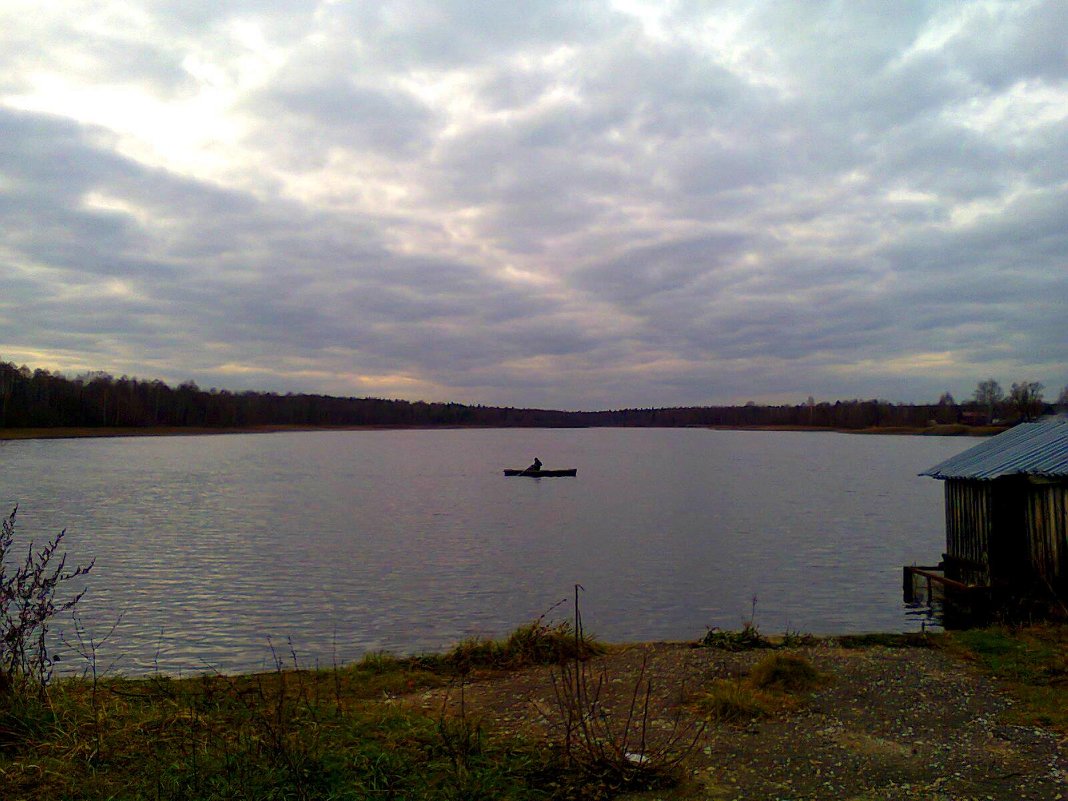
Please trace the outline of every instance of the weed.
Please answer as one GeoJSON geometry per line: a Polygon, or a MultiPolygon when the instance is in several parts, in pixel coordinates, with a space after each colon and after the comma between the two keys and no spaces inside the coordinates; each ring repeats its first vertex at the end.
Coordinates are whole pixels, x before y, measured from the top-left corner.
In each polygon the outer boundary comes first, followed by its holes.
{"type": "Polygon", "coordinates": [[[433,799],[522,801],[606,798],[622,790],[663,786],[675,781],[674,769],[689,743],[678,725],[668,741],[654,726],[650,711],[650,683],[644,674],[629,691],[621,712],[611,716],[599,693],[612,682],[583,659],[596,647],[577,624],[525,626],[500,643],[504,658],[528,661],[559,659],[561,651],[546,647],[560,630],[568,632],[567,657],[556,673],[575,678],[572,709],[570,745],[503,739],[471,716],[464,696],[466,674],[445,658],[371,655],[352,665],[316,670],[301,668],[291,648],[264,674],[237,676],[210,674],[182,679],[158,674],[139,679],[112,677],[94,669],[95,639],[82,632],[82,646],[91,664],[84,677],[55,681],[49,706],[18,734],[27,744],[17,753],[0,753],[4,801],[72,797],[89,801],[119,798],[199,801],[203,799],[388,799],[426,801],[433,799]],[[388,698],[443,684],[451,679],[460,693],[460,714],[427,715],[388,698]]]}
{"type": "Polygon", "coordinates": [[[14,536],[17,507],[0,524],[0,697],[33,693],[43,701],[47,701],[47,686],[53,676],[53,667],[58,658],[49,653],[46,636],[51,622],[57,615],[72,610],[84,594],[84,590],[65,600],[56,600],[57,591],[69,581],[90,572],[93,563],[70,570],[66,569],[66,554],[58,552],[66,531],[61,532],[35,552],[32,540],[21,565],[13,555],[14,536]],[[7,572],[13,563],[15,571],[7,572]]]}
{"type": "Polygon", "coordinates": [[[743,622],[741,630],[722,630],[716,627],[710,628],[700,642],[702,646],[735,652],[771,648],[795,648],[813,645],[817,640],[812,635],[791,630],[787,628],[782,637],[774,641],[761,632],[756,623],[756,611],[758,598],[754,595],[751,599],[751,612],[748,620],[743,622]]]}
{"type": "Polygon", "coordinates": [[[578,632],[569,621],[547,622],[545,614],[530,623],[519,627],[503,640],[473,638],[460,642],[444,656],[444,661],[462,673],[478,667],[509,669],[532,665],[558,665],[566,661],[576,659],[582,661],[605,652],[605,646],[583,632],[578,632]]]}
{"type": "Polygon", "coordinates": [[[754,595],[751,600],[751,611],[749,620],[745,621],[741,629],[737,631],[729,630],[722,630],[716,627],[711,627],[701,641],[701,645],[730,651],[740,651],[774,647],[772,642],[759,631],[755,621],[758,598],[754,595]]]}
{"type": "Polygon", "coordinates": [[[650,706],[653,685],[646,677],[646,664],[644,658],[638,677],[631,690],[625,712],[617,716],[611,713],[605,695],[611,681],[605,669],[595,670],[582,658],[580,645],[584,638],[579,602],[580,585],[575,585],[573,637],[576,645],[571,658],[560,662],[552,676],[557,716],[555,723],[561,737],[560,748],[564,771],[571,785],[584,788],[580,797],[607,797],[617,792],[645,790],[672,786],[676,783],[679,765],[694,747],[703,730],[702,726],[684,726],[681,722],[682,708],[681,703],[666,730],[651,731],[650,706]]]}
{"type": "Polygon", "coordinates": [[[747,621],[739,631],[710,628],[700,643],[705,646],[731,651],[741,651],[774,647],[772,641],[761,633],[755,624],[747,621]]]}

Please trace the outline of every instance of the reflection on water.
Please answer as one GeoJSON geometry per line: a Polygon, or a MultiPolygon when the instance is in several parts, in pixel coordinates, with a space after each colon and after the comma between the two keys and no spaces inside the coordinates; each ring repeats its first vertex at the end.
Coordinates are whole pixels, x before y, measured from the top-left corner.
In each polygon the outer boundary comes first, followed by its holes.
{"type": "MultiPolygon", "coordinates": [[[[906,616],[918,629],[926,631],[943,629],[945,622],[945,597],[943,585],[921,574],[916,574],[905,570],[904,607],[906,616]]],[[[929,570],[937,570],[941,573],[937,568],[925,568],[929,570]]]]}
{"type": "Polygon", "coordinates": [[[915,473],[969,446],[965,440],[831,434],[628,429],[324,432],[155,438],[12,442],[0,448],[5,477],[0,502],[20,504],[20,534],[40,536],[66,528],[71,559],[97,560],[80,613],[97,636],[118,622],[100,657],[125,672],[239,670],[270,666],[268,637],[312,663],[350,660],[370,650],[414,651],[441,648],[467,635],[502,635],[568,596],[575,582],[585,586],[584,615],[595,634],[608,640],[698,639],[708,626],[738,627],[757,596],[756,623],[765,631],[847,632],[919,628],[917,620],[901,603],[901,565],[930,560],[943,550],[941,485],[915,473]],[[578,467],[578,478],[504,478],[501,468],[527,465],[536,454],[550,467],[578,467]]]}

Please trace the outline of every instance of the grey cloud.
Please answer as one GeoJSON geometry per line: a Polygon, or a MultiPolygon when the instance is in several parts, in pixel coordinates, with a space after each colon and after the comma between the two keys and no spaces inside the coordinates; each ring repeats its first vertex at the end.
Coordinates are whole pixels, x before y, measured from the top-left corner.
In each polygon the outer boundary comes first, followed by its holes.
{"type": "MultiPolygon", "coordinates": [[[[1015,201],[1004,213],[977,217],[974,224],[955,231],[935,229],[915,231],[909,239],[888,244],[883,251],[901,270],[934,271],[945,275],[949,279],[971,285],[979,281],[990,283],[1002,270],[1017,269],[1037,280],[1056,280],[1064,277],[1062,256],[1068,246],[1068,232],[1062,223],[1068,214],[1068,197],[1061,191],[1052,188],[1015,201]],[[1053,269],[1033,269],[1038,264],[1048,264],[1053,269]]],[[[1011,292],[1017,284],[1012,284],[1001,290],[1011,292]]]]}
{"type": "Polygon", "coordinates": [[[948,57],[977,81],[994,90],[1003,90],[1022,80],[1039,79],[1058,83],[1068,78],[1068,60],[1064,45],[1068,38],[1068,8],[1061,2],[1032,2],[1000,4],[989,7],[978,6],[968,17],[959,34],[950,41],[946,49],[948,57]]]}
{"type": "Polygon", "coordinates": [[[0,88],[6,93],[22,93],[29,88],[26,78],[47,66],[47,59],[41,49],[41,39],[52,39],[63,44],[68,51],[64,58],[72,65],[71,70],[91,75],[99,82],[146,84],[173,98],[193,90],[192,78],[182,65],[184,54],[181,49],[168,43],[159,45],[151,44],[122,35],[99,35],[88,42],[79,37],[76,27],[68,21],[61,20],[53,25],[46,25],[47,33],[14,26],[0,55],[0,88]]]}
{"type": "Polygon", "coordinates": [[[248,104],[249,108],[273,122],[251,140],[278,152],[278,138],[286,136],[286,151],[297,155],[297,164],[322,164],[333,146],[361,151],[372,150],[399,157],[430,146],[434,114],[413,98],[397,90],[385,91],[359,85],[356,78],[337,74],[324,83],[296,83],[271,90],[248,104]]]}
{"type": "MultiPolygon", "coordinates": [[[[223,386],[348,391],[347,379],[300,379],[293,364],[320,375],[405,375],[451,400],[584,407],[702,403],[795,393],[929,400],[947,388],[962,396],[989,364],[1018,363],[1052,385],[1068,359],[1062,317],[1068,294],[1065,126],[992,116],[969,129],[965,118],[1014,86],[1054,93],[1065,89],[1065,10],[1057,3],[850,3],[827,7],[790,3],[722,3],[664,7],[664,37],[646,36],[639,22],[605,5],[545,2],[523,7],[473,2],[306,5],[284,3],[146,4],[153,30],[173,30],[173,38],[137,43],[115,36],[85,37],[74,19],[54,24],[99,81],[148,86],[162,100],[192,91],[181,61],[189,51],[230,57],[236,22],[254,25],[285,60],[262,88],[239,99],[236,111],[250,127],[237,163],[213,182],[180,176],[121,155],[118,135],[49,117],[0,109],[0,276],[0,346],[80,354],[95,367],[161,374],[223,386]],[[400,199],[387,208],[369,208],[354,177],[336,175],[326,203],[282,196],[286,178],[306,187],[338,156],[363,175],[397,185],[400,199]],[[426,78],[456,80],[475,103],[469,119],[411,87],[426,78]],[[739,49],[723,54],[697,36],[729,12],[738,23],[739,49]],[[962,361],[957,367],[908,369],[910,358],[947,351],[962,361]],[[497,257],[536,279],[528,284],[505,280],[497,257]],[[925,50],[913,46],[938,29],[951,32],[943,45],[925,50]],[[226,362],[249,371],[230,380],[226,362]]],[[[11,93],[26,88],[26,70],[59,62],[47,47],[31,54],[25,34],[7,32],[0,57],[16,76],[2,85],[11,93]]]]}
{"type": "Polygon", "coordinates": [[[252,21],[279,35],[302,31],[319,9],[321,3],[302,0],[184,0],[177,2],[170,0],[141,0],[139,6],[148,11],[156,26],[175,37],[187,36],[198,39],[219,29],[222,24],[234,20],[245,20],[252,21]]]}
{"type": "Polygon", "coordinates": [[[548,69],[502,65],[481,79],[477,94],[490,110],[497,112],[530,106],[558,85],[558,76],[548,69]]]}
{"type": "Polygon", "coordinates": [[[890,4],[875,2],[861,2],[832,5],[801,4],[786,2],[760,2],[745,16],[746,38],[770,48],[775,58],[787,66],[794,77],[803,80],[805,95],[822,103],[832,97],[849,103],[849,96],[859,92],[863,97],[864,83],[876,77],[915,41],[930,19],[932,4],[920,1],[890,4]]]}
{"type": "MultiPolygon", "coordinates": [[[[27,215],[18,235],[7,233],[3,244],[34,263],[46,263],[64,275],[64,283],[92,292],[103,286],[99,278],[124,277],[135,290],[133,298],[100,298],[87,310],[55,293],[54,273],[14,284],[22,288],[5,302],[44,335],[58,323],[90,339],[112,336],[135,339],[158,327],[158,337],[187,344],[189,329],[205,340],[232,345],[236,353],[268,343],[308,355],[336,345],[359,349],[365,341],[375,342],[399,364],[426,369],[446,355],[440,332],[422,327],[436,319],[449,318],[462,332],[453,339],[471,342],[474,350],[487,350],[484,326],[505,306],[513,322],[546,306],[510,296],[510,290],[466,264],[394,257],[351,220],[265,205],[239,193],[217,189],[155,171],[95,150],[73,125],[27,115],[2,114],[7,132],[3,174],[16,177],[19,191],[4,198],[9,209],[27,215]],[[82,199],[91,189],[113,195],[168,222],[162,231],[145,230],[125,214],[84,209],[82,199]],[[81,167],[61,192],[58,185],[43,195],[19,163],[37,164],[65,156],[81,167]],[[387,336],[411,325],[411,337],[387,336]],[[26,150],[49,157],[25,159],[26,150]]],[[[189,352],[184,361],[197,361],[189,352]]]]}
{"type": "MultiPolygon", "coordinates": [[[[724,275],[725,269],[738,254],[752,243],[741,234],[724,234],[703,237],[695,240],[637,248],[621,257],[589,268],[576,277],[577,285],[603,299],[610,299],[624,307],[640,306],[659,293],[685,291],[700,279],[710,277],[717,280],[721,286],[741,278],[724,275]]],[[[702,297],[709,302],[715,301],[714,287],[706,287],[702,297]]]]}
{"type": "MultiPolygon", "coordinates": [[[[690,65],[681,53],[650,54],[602,45],[582,60],[568,81],[579,100],[474,130],[439,149],[438,163],[442,180],[430,185],[436,197],[483,205],[482,232],[490,238],[507,231],[508,239],[500,243],[521,252],[539,252],[536,242],[576,232],[608,221],[619,225],[619,202],[660,202],[668,188],[664,181],[677,163],[690,191],[698,171],[693,162],[698,160],[720,189],[768,181],[770,159],[752,149],[739,157],[721,144],[706,145],[703,136],[715,119],[726,124],[746,116],[731,103],[746,104],[738,82],[713,65],[690,65]],[[650,152],[649,145],[659,140],[664,144],[650,152]]],[[[749,130],[745,127],[737,133],[738,149],[742,149],[749,130]]]]}
{"type": "Polygon", "coordinates": [[[532,48],[587,41],[603,32],[613,15],[598,5],[551,2],[546,0],[525,3],[521,9],[491,0],[391,0],[387,2],[338,6],[330,9],[331,19],[341,30],[350,31],[377,63],[393,65],[402,69],[419,68],[441,69],[477,62],[505,53],[532,48]]]}

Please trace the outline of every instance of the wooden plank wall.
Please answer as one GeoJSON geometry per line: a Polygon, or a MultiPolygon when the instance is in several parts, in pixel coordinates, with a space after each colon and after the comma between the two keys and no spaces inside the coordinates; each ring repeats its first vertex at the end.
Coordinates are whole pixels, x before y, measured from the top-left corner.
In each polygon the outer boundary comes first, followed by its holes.
{"type": "Polygon", "coordinates": [[[951,558],[947,563],[947,577],[968,583],[986,585],[990,583],[989,559],[991,535],[993,523],[992,490],[991,482],[945,480],[947,549],[946,554],[951,558]]]}
{"type": "Polygon", "coordinates": [[[1031,563],[1036,572],[1063,598],[1068,598],[1068,483],[1055,484],[1032,484],[1028,493],[1026,508],[1026,527],[1031,563]]]}

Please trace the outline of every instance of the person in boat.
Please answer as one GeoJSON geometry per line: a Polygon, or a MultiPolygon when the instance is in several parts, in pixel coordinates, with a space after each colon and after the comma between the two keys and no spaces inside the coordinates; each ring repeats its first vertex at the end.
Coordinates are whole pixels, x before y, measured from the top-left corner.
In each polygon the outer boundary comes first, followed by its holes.
{"type": "Polygon", "coordinates": [[[542,463],[539,458],[535,457],[534,461],[531,466],[528,467],[525,472],[536,472],[542,470],[542,463]]]}

